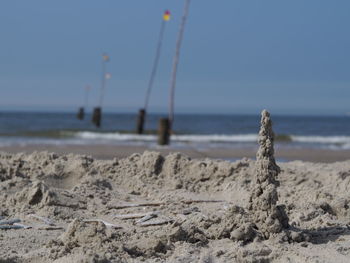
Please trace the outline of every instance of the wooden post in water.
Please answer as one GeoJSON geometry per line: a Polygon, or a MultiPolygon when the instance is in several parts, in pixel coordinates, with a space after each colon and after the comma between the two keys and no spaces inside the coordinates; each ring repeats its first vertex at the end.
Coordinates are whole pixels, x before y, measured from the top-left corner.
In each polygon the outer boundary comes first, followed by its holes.
{"type": "Polygon", "coordinates": [[[170,122],[168,118],[161,118],[159,121],[158,138],[158,144],[161,145],[168,145],[170,140],[170,122]]]}
{"type": "Polygon", "coordinates": [[[145,109],[140,109],[139,112],[137,120],[137,128],[136,132],[139,134],[142,134],[144,130],[144,124],[146,112],[145,109]]]}
{"type": "Polygon", "coordinates": [[[92,121],[95,125],[96,127],[100,128],[101,124],[101,107],[95,107],[93,111],[92,120],[92,121]]]}
{"type": "Polygon", "coordinates": [[[150,95],[154,84],[154,80],[156,75],[160,57],[163,39],[165,28],[166,22],[170,20],[170,13],[167,9],[163,14],[158,40],[156,52],[150,77],[147,88],[146,93],[145,99],[144,108],[139,111],[139,113],[137,121],[137,132],[138,134],[142,134],[144,130],[144,124],[147,112],[147,110],[149,102],[150,95]]]}
{"type": "Polygon", "coordinates": [[[85,112],[84,111],[84,107],[80,107],[78,110],[77,117],[77,119],[82,120],[84,119],[85,112]]]}
{"type": "MultiPolygon", "coordinates": [[[[85,100],[84,102],[86,110],[88,107],[88,100],[90,88],[91,87],[87,85],[85,88],[85,100]]],[[[82,120],[84,119],[85,115],[85,111],[84,107],[80,107],[78,110],[77,117],[77,119],[82,120]]]]}

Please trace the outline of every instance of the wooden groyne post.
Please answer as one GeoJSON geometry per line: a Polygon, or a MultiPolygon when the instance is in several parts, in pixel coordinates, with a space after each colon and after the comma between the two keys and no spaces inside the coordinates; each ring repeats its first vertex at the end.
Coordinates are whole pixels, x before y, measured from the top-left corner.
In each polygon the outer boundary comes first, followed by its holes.
{"type": "Polygon", "coordinates": [[[84,107],[80,107],[78,110],[77,117],[77,119],[82,120],[84,119],[85,114],[84,107]]]}
{"type": "Polygon", "coordinates": [[[139,112],[137,120],[137,131],[136,129],[137,134],[143,134],[144,130],[144,125],[146,113],[145,109],[140,109],[139,112]]]}
{"type": "Polygon", "coordinates": [[[86,109],[88,109],[88,105],[89,95],[90,87],[91,86],[87,85],[84,90],[85,96],[84,107],[80,107],[78,110],[77,117],[77,119],[82,120],[85,118],[85,110],[86,109]],[[85,109],[83,108],[85,107],[85,109]]]}
{"type": "Polygon", "coordinates": [[[168,118],[162,118],[159,120],[158,137],[158,144],[161,145],[168,145],[170,141],[170,130],[171,132],[170,126],[170,122],[168,118]]]}
{"type": "Polygon", "coordinates": [[[101,116],[102,112],[101,107],[95,107],[93,111],[92,120],[92,121],[95,125],[96,127],[100,128],[101,126],[101,116]]]}

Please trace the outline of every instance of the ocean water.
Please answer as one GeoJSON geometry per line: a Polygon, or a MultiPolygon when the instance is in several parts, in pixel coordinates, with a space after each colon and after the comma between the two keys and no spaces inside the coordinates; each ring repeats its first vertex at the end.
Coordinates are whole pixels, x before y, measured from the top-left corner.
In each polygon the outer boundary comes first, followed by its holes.
{"type": "MultiPolygon", "coordinates": [[[[159,114],[151,114],[147,116],[146,125],[146,135],[135,135],[136,114],[130,114],[104,113],[102,121],[102,127],[98,130],[91,122],[91,115],[87,114],[84,121],[77,120],[75,113],[12,112],[1,112],[0,117],[0,146],[35,144],[128,144],[138,145],[147,144],[156,145],[157,136],[156,132],[159,118],[166,116],[159,114]]],[[[174,134],[171,139],[172,146],[227,147],[248,147],[257,145],[257,134],[259,130],[260,115],[242,115],[176,114],[174,125],[174,134]]],[[[272,115],[274,130],[276,134],[276,147],[323,148],[337,150],[350,149],[350,116],[292,116],[272,115]]]]}

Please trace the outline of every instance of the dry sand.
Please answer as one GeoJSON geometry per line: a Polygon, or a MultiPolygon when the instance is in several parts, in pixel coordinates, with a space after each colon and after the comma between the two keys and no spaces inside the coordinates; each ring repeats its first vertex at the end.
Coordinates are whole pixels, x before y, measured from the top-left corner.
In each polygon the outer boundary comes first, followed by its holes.
{"type": "Polygon", "coordinates": [[[278,191],[279,203],[285,205],[294,240],[286,238],[285,234],[275,233],[268,240],[256,238],[244,229],[238,241],[233,218],[246,218],[243,208],[248,207],[255,174],[255,161],[244,159],[234,162],[206,160],[192,160],[185,156],[175,153],[165,157],[155,152],[147,152],[119,160],[98,161],[89,157],[74,155],[60,156],[48,153],[18,154],[0,154],[0,196],[1,204],[0,215],[6,219],[21,219],[21,223],[34,227],[29,229],[0,230],[0,262],[227,262],[349,262],[350,252],[350,193],[350,161],[330,164],[316,164],[297,161],[279,164],[281,168],[278,191]],[[134,219],[123,219],[121,215],[130,214],[145,214],[158,211],[158,216],[144,223],[170,221],[158,226],[143,226],[134,219]],[[48,218],[63,229],[57,229],[29,216],[31,213],[48,218]],[[121,228],[106,227],[103,223],[86,223],[85,219],[102,219],[121,228]],[[156,206],[122,207],[126,204],[148,204],[156,201],[156,206]],[[304,242],[298,233],[307,231],[310,238],[304,242]],[[223,202],[186,202],[193,200],[219,200],[223,202]]]}
{"type": "Polygon", "coordinates": [[[263,113],[259,142],[260,146],[256,161],[246,158],[233,162],[208,159],[192,159],[180,153],[172,153],[166,156],[159,153],[147,151],[142,154],[133,154],[123,159],[99,160],[83,155],[60,155],[44,152],[28,154],[0,153],[0,262],[203,262],[350,262],[350,161],[330,163],[316,163],[297,161],[275,164],[273,145],[273,137],[268,114],[263,113]]]}

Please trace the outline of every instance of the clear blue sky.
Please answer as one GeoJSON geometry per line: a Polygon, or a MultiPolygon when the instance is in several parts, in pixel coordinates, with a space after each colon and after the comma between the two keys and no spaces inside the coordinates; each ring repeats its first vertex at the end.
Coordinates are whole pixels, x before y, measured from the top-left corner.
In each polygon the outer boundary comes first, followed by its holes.
{"type": "MultiPolygon", "coordinates": [[[[192,0],[189,17],[185,33],[179,67],[176,96],[176,112],[204,112],[255,113],[265,107],[276,113],[343,114],[350,111],[350,0],[192,0]]],[[[160,66],[150,104],[150,111],[167,111],[169,82],[177,32],[179,27],[184,1],[177,0],[3,0],[0,9],[0,30],[1,34],[0,51],[0,108],[20,108],[75,109],[83,100],[83,87],[89,83],[93,88],[90,99],[91,103],[96,105],[100,82],[101,52],[108,52],[111,58],[108,68],[113,77],[108,83],[105,105],[116,110],[135,111],[142,105],[155,51],[155,47],[163,11],[170,8],[173,18],[167,25],[160,66]]]]}

